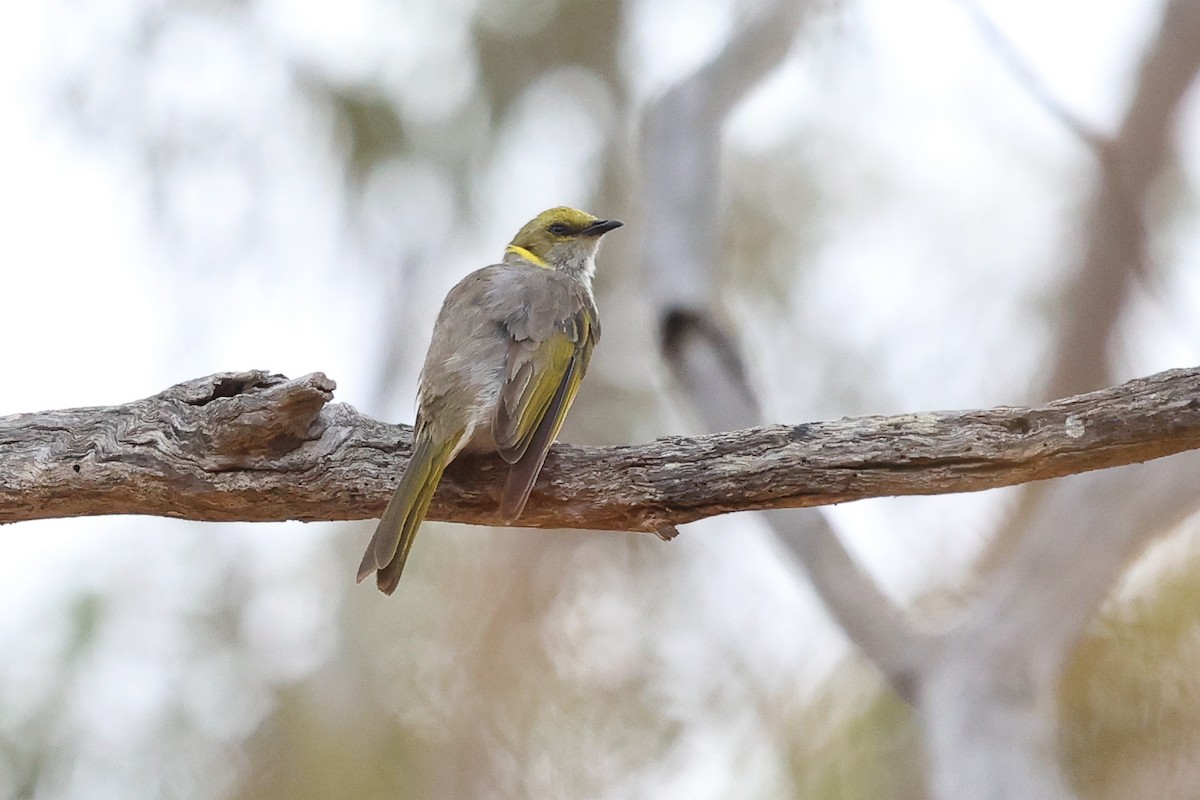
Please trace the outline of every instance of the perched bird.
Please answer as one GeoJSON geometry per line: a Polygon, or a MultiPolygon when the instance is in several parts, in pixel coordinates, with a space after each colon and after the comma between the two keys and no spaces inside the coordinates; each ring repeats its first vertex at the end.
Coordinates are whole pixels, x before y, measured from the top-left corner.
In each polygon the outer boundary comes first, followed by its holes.
{"type": "Polygon", "coordinates": [[[395,590],[414,539],[447,465],[462,452],[496,452],[511,465],[500,503],[500,515],[509,524],[519,518],[547,454],[576,395],[601,329],[591,287],[601,236],[623,224],[564,206],[545,211],[521,228],[506,250],[502,261],[469,274],[448,293],[437,320],[419,382],[418,403],[412,457],[370,541],[357,573],[358,582],[375,570],[378,588],[389,596],[395,590]]]}

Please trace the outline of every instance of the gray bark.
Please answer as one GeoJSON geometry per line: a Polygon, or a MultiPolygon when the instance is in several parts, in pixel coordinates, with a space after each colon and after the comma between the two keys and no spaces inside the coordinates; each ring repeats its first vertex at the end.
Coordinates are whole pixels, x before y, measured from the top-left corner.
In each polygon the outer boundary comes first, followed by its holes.
{"type": "MultiPolygon", "coordinates": [[[[1039,407],[861,417],[791,426],[778,425],[693,437],[667,437],[646,444],[604,448],[555,444],[523,518],[522,526],[660,532],[678,524],[732,511],[814,506],[872,497],[974,491],[1143,461],[1200,447],[1200,368],[1168,372],[1039,407]]],[[[150,398],[119,406],[21,414],[0,418],[0,522],[104,514],[147,514],[210,521],[337,520],[372,518],[383,509],[410,452],[412,428],[375,421],[344,404],[330,403],[334,383],[319,373],[292,380],[262,372],[220,374],[183,383],[150,398]]],[[[449,469],[431,510],[430,519],[497,525],[497,499],[506,465],[497,458],[460,459],[449,469]]]]}

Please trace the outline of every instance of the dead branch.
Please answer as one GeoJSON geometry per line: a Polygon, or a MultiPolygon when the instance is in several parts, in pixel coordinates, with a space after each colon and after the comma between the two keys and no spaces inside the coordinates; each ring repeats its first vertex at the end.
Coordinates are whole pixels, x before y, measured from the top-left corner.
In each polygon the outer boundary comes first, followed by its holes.
{"type": "MultiPolygon", "coordinates": [[[[1038,407],[860,417],[790,426],[776,425],[695,437],[667,437],[645,444],[605,448],[555,445],[521,523],[527,527],[650,531],[727,512],[822,505],[872,497],[975,491],[1149,460],[1200,447],[1200,367],[1171,371],[1038,407]]],[[[119,406],[21,414],[0,418],[0,522],[109,514],[143,514],[212,521],[341,520],[370,518],[380,513],[410,453],[411,428],[377,421],[331,399],[334,383],[318,372],[295,380],[258,371],[220,374],[180,384],[150,398],[119,406]]],[[[457,461],[447,473],[433,506],[430,519],[495,525],[502,461],[481,458],[457,461]]]]}

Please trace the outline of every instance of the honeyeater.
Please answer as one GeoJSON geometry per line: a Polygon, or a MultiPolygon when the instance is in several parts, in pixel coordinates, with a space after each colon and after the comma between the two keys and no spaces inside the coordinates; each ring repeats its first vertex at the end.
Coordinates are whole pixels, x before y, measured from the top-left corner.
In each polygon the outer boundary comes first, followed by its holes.
{"type": "Polygon", "coordinates": [[[591,285],[600,238],[623,223],[564,206],[545,211],[522,227],[506,249],[502,261],[470,273],[449,292],[437,319],[419,382],[413,454],[367,548],[357,573],[360,582],[374,570],[379,589],[389,595],[395,590],[417,532],[447,465],[462,452],[494,452],[511,465],[500,501],[500,517],[509,524],[519,518],[552,443],[576,395],[601,329],[591,285]]]}

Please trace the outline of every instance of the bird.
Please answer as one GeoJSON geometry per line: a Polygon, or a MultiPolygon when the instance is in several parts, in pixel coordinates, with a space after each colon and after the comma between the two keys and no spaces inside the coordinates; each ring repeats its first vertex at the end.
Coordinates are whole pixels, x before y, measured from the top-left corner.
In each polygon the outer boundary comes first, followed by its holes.
{"type": "Polygon", "coordinates": [[[600,321],[591,286],[602,236],[624,224],[616,219],[602,219],[582,210],[561,206],[544,211],[525,224],[506,247],[501,261],[470,273],[448,293],[436,321],[419,381],[412,455],[366,549],[357,574],[358,583],[375,571],[378,589],[390,596],[396,589],[416,535],[446,468],[461,453],[496,453],[510,465],[498,510],[506,525],[519,519],[547,454],[578,391],[601,332],[600,321]]]}

